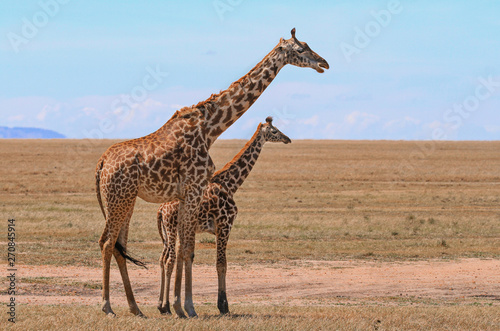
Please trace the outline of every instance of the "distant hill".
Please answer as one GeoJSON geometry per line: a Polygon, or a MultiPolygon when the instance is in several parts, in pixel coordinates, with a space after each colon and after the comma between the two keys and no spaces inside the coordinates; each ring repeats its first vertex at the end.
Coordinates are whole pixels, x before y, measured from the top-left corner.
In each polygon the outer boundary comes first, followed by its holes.
{"type": "Polygon", "coordinates": [[[2,126],[0,126],[0,138],[15,138],[38,139],[45,139],[62,138],[66,138],[65,136],[57,132],[50,130],[37,128],[21,127],[15,127],[11,128],[2,126]]]}

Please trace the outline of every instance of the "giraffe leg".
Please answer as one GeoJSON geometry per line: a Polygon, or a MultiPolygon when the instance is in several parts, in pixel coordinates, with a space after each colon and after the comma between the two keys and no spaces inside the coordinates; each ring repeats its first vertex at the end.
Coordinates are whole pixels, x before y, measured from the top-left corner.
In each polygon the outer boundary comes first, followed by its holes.
{"type": "Polygon", "coordinates": [[[98,243],[100,244],[103,263],[103,271],[102,294],[102,311],[107,315],[112,317],[116,316],[116,315],[111,308],[109,290],[110,264],[116,240],[110,236],[110,228],[108,224],[106,224],[105,228],[98,243]]]}
{"type": "Polygon", "coordinates": [[[158,305],[159,311],[163,314],[171,314],[169,301],[171,277],[176,259],[175,247],[176,237],[175,227],[173,231],[167,230],[165,236],[164,247],[162,257],[160,264],[161,264],[162,277],[161,281],[160,298],[158,305]]]}
{"type": "Polygon", "coordinates": [[[157,308],[163,315],[162,308],[164,296],[163,291],[164,291],[165,281],[164,262],[166,251],[164,246],[162,253],[159,260],[160,270],[160,290],[157,308]]]}
{"type": "Polygon", "coordinates": [[[189,317],[197,317],[192,297],[192,266],[194,257],[196,226],[198,221],[199,213],[199,209],[201,204],[203,188],[191,191],[186,200],[184,214],[185,228],[183,233],[184,237],[181,245],[185,270],[185,295],[184,308],[189,317]]]}
{"type": "Polygon", "coordinates": [[[166,264],[166,291],[165,295],[166,299],[166,305],[169,313],[170,313],[169,302],[170,288],[171,278],[173,270],[176,260],[176,256],[175,247],[177,238],[175,228],[174,231],[169,231],[167,236],[168,238],[168,248],[166,264]]]}
{"type": "MultiPolygon", "coordinates": [[[[116,208],[112,205],[108,205],[108,214],[106,218],[106,225],[99,241],[103,260],[103,271],[102,310],[109,316],[116,316],[111,308],[109,292],[110,263],[113,254],[117,260],[125,287],[129,304],[132,302],[135,303],[129,281],[125,261],[115,248],[115,245],[118,240],[125,249],[128,232],[128,223],[132,214],[135,202],[135,198],[127,200],[121,200],[120,208],[116,208]],[[116,258],[117,254],[121,257],[116,258]]],[[[138,308],[132,312],[139,313],[138,308]]]]}
{"type": "Polygon", "coordinates": [[[114,254],[116,260],[120,271],[125,290],[129,307],[130,312],[135,315],[141,317],[146,317],[139,309],[135,300],[131,286],[129,277],[125,258],[115,249],[114,254]]]}
{"type": "MultiPolygon", "coordinates": [[[[185,297],[184,308],[187,313],[189,317],[197,317],[194,307],[192,296],[192,265],[194,258],[194,238],[192,242],[193,243],[189,242],[184,253],[185,275],[185,297]]],[[[194,236],[194,230],[193,232],[193,238],[194,236]]]]}
{"type": "Polygon", "coordinates": [[[226,275],[227,267],[226,254],[226,250],[227,238],[221,239],[217,238],[217,264],[218,286],[218,297],[217,306],[219,310],[222,315],[229,314],[228,304],[226,292],[226,275]]]}
{"type": "MultiPolygon", "coordinates": [[[[217,242],[217,260],[216,264],[218,279],[218,297],[217,306],[219,310],[222,315],[229,314],[228,302],[226,293],[226,273],[227,269],[226,250],[228,238],[230,227],[226,226],[221,226],[217,228],[216,238],[217,242]]],[[[222,222],[221,224],[227,225],[233,223],[222,222]]]]}
{"type": "Polygon", "coordinates": [[[168,286],[166,280],[166,272],[165,267],[167,263],[168,256],[167,247],[164,247],[160,260],[161,277],[160,284],[160,293],[157,307],[161,314],[171,314],[169,305],[168,290],[168,286]]]}
{"type": "Polygon", "coordinates": [[[195,238],[196,224],[197,224],[202,197],[202,193],[205,187],[200,185],[200,186],[190,191],[186,194],[186,198],[184,202],[180,203],[179,208],[178,233],[177,262],[177,266],[175,282],[175,297],[174,308],[179,317],[186,317],[182,311],[181,306],[180,294],[183,264],[185,268],[185,297],[184,308],[189,317],[197,317],[192,298],[192,265],[194,257],[195,238]]]}
{"type": "MultiPolygon", "coordinates": [[[[135,300],[131,286],[127,268],[126,260],[120,253],[116,248],[113,253],[118,265],[126,294],[130,312],[135,315],[141,317],[146,317],[139,309],[135,300]]],[[[120,234],[118,238],[118,242],[126,249],[128,234],[129,224],[133,211],[134,204],[132,204],[128,213],[126,222],[122,228],[120,234]]]]}
{"type": "Polygon", "coordinates": [[[178,226],[178,234],[176,242],[176,253],[177,259],[175,280],[174,287],[174,300],[173,307],[176,313],[179,318],[187,318],[181,306],[181,288],[183,265],[183,258],[182,253],[183,251],[180,243],[180,239],[183,233],[184,224],[180,223],[178,226]]]}

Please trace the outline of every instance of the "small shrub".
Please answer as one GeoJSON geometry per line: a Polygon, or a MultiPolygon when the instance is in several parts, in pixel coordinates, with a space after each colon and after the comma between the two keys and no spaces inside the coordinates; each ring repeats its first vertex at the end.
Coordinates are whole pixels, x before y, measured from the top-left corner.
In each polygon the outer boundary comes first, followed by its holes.
{"type": "Polygon", "coordinates": [[[445,247],[445,248],[449,247],[446,241],[447,240],[441,239],[439,242],[439,246],[445,247]]]}
{"type": "Polygon", "coordinates": [[[415,220],[415,216],[411,214],[409,215],[408,215],[406,219],[408,220],[406,221],[414,221],[415,220]]]}
{"type": "Polygon", "coordinates": [[[205,237],[200,240],[200,243],[205,244],[215,244],[215,238],[209,237],[205,237]]]}

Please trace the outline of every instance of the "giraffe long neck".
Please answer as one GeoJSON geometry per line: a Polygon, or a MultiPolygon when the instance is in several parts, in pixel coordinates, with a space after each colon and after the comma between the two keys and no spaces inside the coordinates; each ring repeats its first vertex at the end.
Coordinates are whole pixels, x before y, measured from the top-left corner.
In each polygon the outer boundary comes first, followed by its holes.
{"type": "Polygon", "coordinates": [[[234,194],[243,183],[252,170],[260,154],[265,141],[264,136],[261,132],[261,128],[262,124],[260,124],[252,138],[247,143],[233,159],[229,162],[220,170],[215,173],[211,180],[212,183],[220,184],[230,197],[234,195],[234,194]]]}
{"type": "Polygon", "coordinates": [[[234,82],[225,90],[196,105],[196,107],[203,107],[207,110],[206,115],[206,125],[208,146],[210,147],[217,138],[239,118],[243,115],[258,98],[274,79],[281,68],[284,66],[285,62],[275,48],[260,62],[244,76],[234,82]]]}

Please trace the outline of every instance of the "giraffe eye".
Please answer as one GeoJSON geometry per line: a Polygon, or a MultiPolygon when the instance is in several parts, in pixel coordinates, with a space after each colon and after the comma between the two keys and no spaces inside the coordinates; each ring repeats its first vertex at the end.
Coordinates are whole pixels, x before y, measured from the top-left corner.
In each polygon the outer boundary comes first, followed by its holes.
{"type": "Polygon", "coordinates": [[[271,133],[275,134],[276,132],[277,134],[277,130],[275,129],[271,129],[271,133]]]}
{"type": "Polygon", "coordinates": [[[299,53],[303,53],[304,51],[304,49],[300,48],[302,49],[298,49],[297,52],[299,53]]]}

